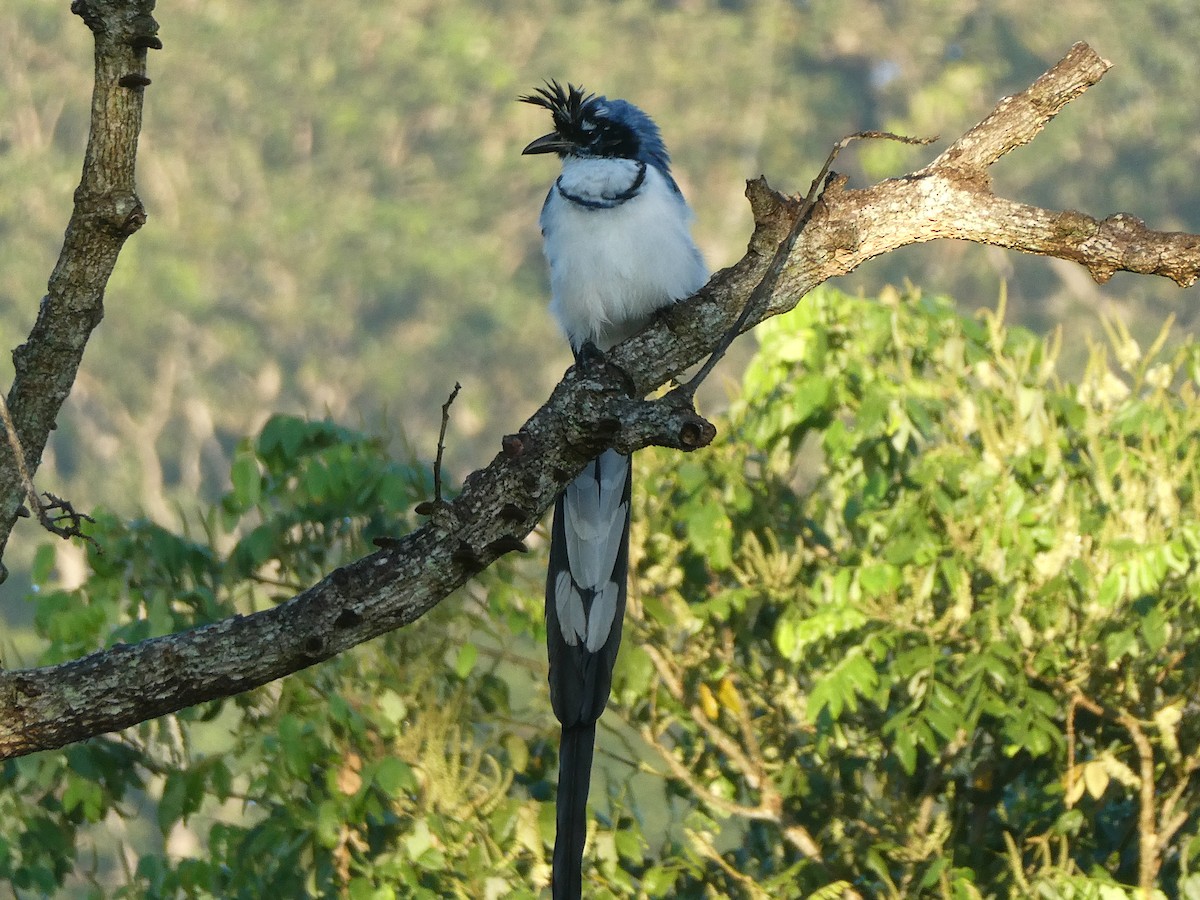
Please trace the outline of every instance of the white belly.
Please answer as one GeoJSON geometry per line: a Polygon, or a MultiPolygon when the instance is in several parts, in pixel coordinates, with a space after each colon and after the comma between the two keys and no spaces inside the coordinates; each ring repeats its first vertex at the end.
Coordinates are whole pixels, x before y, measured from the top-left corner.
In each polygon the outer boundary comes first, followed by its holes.
{"type": "MultiPolygon", "coordinates": [[[[655,310],[691,295],[707,281],[707,269],[690,236],[691,211],[658,170],[649,165],[639,194],[613,208],[588,208],[566,200],[553,188],[542,215],[545,251],[550,264],[552,296],[551,309],[574,348],[589,340],[605,350],[639,330],[655,310]]],[[[566,160],[560,184],[573,196],[602,198],[614,196],[633,183],[638,164],[628,160],[566,160]]]]}

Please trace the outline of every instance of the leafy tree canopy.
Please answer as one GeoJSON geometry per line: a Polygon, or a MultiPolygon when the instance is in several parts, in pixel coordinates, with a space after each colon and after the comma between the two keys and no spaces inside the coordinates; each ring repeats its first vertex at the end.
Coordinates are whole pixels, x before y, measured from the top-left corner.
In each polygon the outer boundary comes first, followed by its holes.
{"type": "MultiPolygon", "coordinates": [[[[945,299],[890,290],[871,300],[822,289],[756,332],[760,345],[713,449],[687,458],[654,450],[639,455],[631,612],[602,762],[608,790],[593,792],[602,818],[588,848],[598,896],[1126,897],[1147,871],[1166,896],[1197,889],[1196,703],[1200,530],[1195,458],[1200,351],[1193,341],[1142,346],[1118,324],[1090,351],[1083,377],[1067,382],[1056,371],[1061,341],[1005,325],[1003,311],[968,318],[945,299]]],[[[553,722],[545,697],[538,571],[508,562],[418,624],[269,687],[66,749],[4,762],[0,798],[0,874],[25,896],[71,890],[105,896],[536,897],[552,832],[553,722]]],[[[48,662],[270,603],[403,524],[404,510],[428,491],[428,472],[389,460],[381,443],[328,422],[275,417],[235,454],[228,493],[179,531],[102,516],[84,586],[60,592],[48,580],[50,555],[40,556],[37,624],[48,662]]]]}

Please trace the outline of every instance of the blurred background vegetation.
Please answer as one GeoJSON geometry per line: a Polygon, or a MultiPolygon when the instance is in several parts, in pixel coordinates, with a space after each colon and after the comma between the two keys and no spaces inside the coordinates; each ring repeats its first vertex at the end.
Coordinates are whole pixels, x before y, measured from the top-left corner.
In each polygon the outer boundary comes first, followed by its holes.
{"type": "MultiPolygon", "coordinates": [[[[138,175],[150,222],[126,247],[107,293],[106,311],[37,480],[83,509],[107,509],[112,558],[162,566],[130,595],[122,572],[62,544],[34,556],[43,540],[28,523],[17,530],[6,561],[15,574],[0,590],[6,662],[26,665],[276,600],[374,533],[403,530],[434,450],[440,406],[456,380],[465,386],[454,407],[447,454],[454,475],[482,464],[548,393],[570,359],[549,317],[536,217],[554,165],[518,153],[547,123],[513,98],[551,76],[641,104],[661,123],[681,184],[697,212],[696,235],[714,270],[740,258],[750,227],[743,180],[764,172],[776,188],[804,192],[834,140],[869,127],[944,138],[934,149],[860,145],[838,165],[858,185],[913,169],[1084,39],[1116,66],[1103,82],[1065,110],[1040,138],[995,166],[998,192],[1015,199],[1097,215],[1126,211],[1159,228],[1200,231],[1198,57],[1200,22],[1189,0],[938,2],[511,2],[236,3],[231,0],[167,0],[156,9],[165,50],[151,54],[138,175]],[[326,505],[366,496],[378,506],[336,526],[326,505]],[[336,444],[353,458],[295,473],[336,444]],[[89,579],[88,602],[55,591],[89,579]],[[32,570],[41,602],[25,603],[32,570]]],[[[647,583],[658,596],[682,552],[688,588],[717,597],[738,571],[783,567],[749,627],[717,627],[745,614],[746,592],[682,623],[753,647],[717,646],[683,681],[702,714],[680,726],[691,705],[668,692],[643,709],[652,659],[629,653],[622,733],[632,745],[613,777],[611,828],[593,846],[617,895],[720,878],[733,895],[766,884],[775,896],[803,896],[872,865],[871,890],[938,890],[981,860],[946,850],[981,827],[979,806],[936,820],[977,766],[1008,772],[984,812],[1026,816],[1015,846],[983,847],[997,885],[1036,881],[1043,859],[1021,860],[1023,838],[1066,841],[1077,865],[1136,880],[1126,831],[1133,795],[1119,766],[1092,766],[1085,803],[1107,801],[1104,835],[1079,840],[1078,805],[1050,795],[1066,776],[1065,695],[1007,672],[996,690],[1028,712],[1026,732],[959,741],[936,704],[889,707],[888,645],[867,613],[810,609],[789,584],[819,583],[816,554],[833,552],[837,504],[884,497],[881,471],[908,478],[904,453],[822,500],[829,509],[767,524],[761,503],[802,496],[828,473],[811,440],[780,438],[858,414],[855,406],[832,408],[834,370],[805,386],[787,421],[759,425],[717,463],[645,456],[690,497],[710,491],[743,519],[723,524],[713,498],[684,507],[675,545],[639,551],[667,562],[647,583]],[[865,753],[839,762],[845,792],[864,789],[852,776],[872,760],[868,789],[886,794],[891,826],[923,821],[925,833],[891,834],[874,812],[819,805],[839,793],[792,765],[776,789],[788,823],[861,822],[859,833],[815,836],[848,856],[805,871],[797,832],[751,817],[719,837],[720,804],[756,791],[763,772],[726,772],[703,740],[705,715],[742,741],[743,682],[769,674],[788,683],[760,751],[823,767],[848,747],[865,753]],[[860,638],[859,663],[808,707],[823,651],[829,666],[860,638]],[[638,810],[627,776],[641,765],[674,801],[638,810]],[[655,734],[692,747],[690,784],[654,751],[655,734]],[[762,493],[746,497],[737,474],[764,461],[762,493]],[[1013,777],[1011,759],[1035,761],[1027,781],[1013,777]],[[929,759],[951,774],[914,781],[929,759]],[[909,726],[920,707],[944,724],[909,726]]],[[[538,806],[554,773],[540,667],[537,563],[506,566],[421,627],[429,646],[397,671],[414,638],[403,635],[234,703],[164,721],[121,740],[4,769],[25,800],[52,811],[1,847],[52,847],[23,859],[33,897],[76,848],[63,823],[101,822],[127,846],[149,846],[144,858],[103,851],[94,884],[154,896],[213,881],[222,866],[266,866],[257,855],[287,844],[298,869],[326,868],[303,890],[373,890],[388,879],[439,886],[446,870],[495,873],[498,883],[467,880],[455,889],[472,897],[544,878],[538,806]],[[433,777],[415,760],[441,752],[451,735],[460,766],[433,777]],[[448,833],[462,804],[495,817],[479,833],[448,833]],[[349,685],[364,672],[400,693],[356,698],[349,685]],[[408,855],[376,871],[375,851],[400,835],[408,855]],[[315,817],[290,845],[282,830],[304,808],[315,817]],[[315,706],[333,694],[347,699],[315,726],[315,706]],[[239,798],[264,814],[233,828],[239,798]],[[129,784],[97,777],[122,767],[138,774],[129,784]],[[185,871],[201,846],[214,870],[185,871]],[[464,770],[483,793],[458,798],[464,770]],[[446,675],[413,680],[435,658],[446,675]],[[143,843],[157,820],[162,847],[143,843]],[[179,824],[202,809],[204,827],[179,824]]],[[[91,71],[90,35],[64,3],[12,0],[0,26],[0,335],[11,348],[27,334],[61,242],[86,138],[91,71]]],[[[1110,366],[1088,338],[1123,349],[1130,365],[1111,374],[1138,391],[1136,360],[1172,312],[1182,333],[1194,330],[1197,289],[1121,274],[1102,287],[1068,264],[945,241],[880,258],[837,286],[869,298],[906,283],[952,297],[959,312],[994,307],[1004,285],[1007,321],[1064,337],[1053,372],[1086,383],[1110,366]],[[1106,316],[1128,323],[1128,332],[1104,333],[1106,316]]],[[[737,414],[738,395],[783,389],[801,350],[793,345],[740,377],[757,345],[744,340],[705,407],[737,414]]],[[[885,560],[849,521],[838,565],[869,568],[867,600],[896,599],[925,557],[885,560]]],[[[1106,724],[1089,737],[1088,758],[1136,768],[1125,734],[1106,724]]],[[[983,631],[970,631],[925,678],[963,690],[954,660],[979,655],[983,631]]],[[[1148,658],[1181,633],[1115,643],[1097,671],[1148,658]]],[[[961,343],[958,320],[943,303],[912,327],[961,343]]],[[[1114,535],[1104,554],[1086,559],[1098,584],[1134,551],[1114,535]]],[[[1171,527],[1150,537],[1171,549],[1154,572],[1193,552],[1171,527]]],[[[1161,460],[1191,460],[1181,439],[1156,464],[1168,486],[1185,477],[1161,460]]],[[[923,411],[912,440],[942,441],[931,421],[960,410],[923,411]]],[[[974,360],[949,360],[948,384],[975,386],[974,360]]],[[[647,598],[646,640],[675,647],[647,598]]],[[[1183,689],[1148,700],[1147,721],[1172,708],[1183,689]]],[[[1162,743],[1161,760],[1173,791],[1182,759],[1162,743]]],[[[1190,850],[1177,843],[1169,872],[1186,877],[1190,850]]],[[[1002,631],[1028,615],[1018,608],[986,623],[1002,631]]],[[[961,715],[986,725],[989,694],[961,715]]],[[[929,343],[916,368],[943,352],[929,343]]],[[[1179,356],[1170,375],[1191,377],[1179,356]]]]}
{"type": "MultiPolygon", "coordinates": [[[[230,0],[172,0],[157,10],[165,50],[152,54],[138,172],[150,223],[126,248],[107,294],[106,313],[54,439],[40,482],[85,508],[97,504],[172,521],[178,503],[217,495],[233,445],[274,411],[332,416],[408,442],[424,458],[432,455],[440,405],[457,379],[465,386],[454,410],[449,453],[458,474],[490,458],[498,435],[517,426],[547,393],[570,359],[544,308],[548,291],[535,221],[554,161],[519,157],[519,149],[548,123],[513,98],[548,77],[574,80],[600,92],[631,98],[658,118],[697,218],[696,234],[714,270],[740,258],[750,227],[743,180],[763,172],[778,189],[804,191],[834,140],[865,127],[952,139],[1058,59],[1075,40],[1088,39],[1116,68],[1036,141],[997,166],[998,190],[1012,198],[1099,215],[1127,211],[1162,229],[1200,230],[1200,189],[1194,175],[1200,140],[1200,109],[1194,97],[1200,24],[1187,0],[1064,2],[1049,17],[1042,2],[750,2],[480,3],[365,0],[345,8],[314,2],[244,4],[230,0]]],[[[11,348],[27,334],[59,247],[85,143],[91,72],[90,35],[63,3],[13,0],[0,33],[0,334],[11,348]]],[[[908,282],[953,295],[965,310],[994,304],[1001,280],[1008,283],[1010,316],[1041,331],[1063,324],[1072,365],[1083,360],[1082,334],[1098,334],[1098,311],[1124,316],[1138,333],[1152,333],[1170,309],[1189,327],[1196,294],[1156,280],[1122,275],[1098,287],[1077,266],[945,241],[891,254],[844,281],[851,293],[908,282]]],[[[859,185],[918,166],[938,150],[879,145],[845,155],[839,166],[859,185]]],[[[0,384],[9,380],[11,361],[1,354],[0,384]]]]}

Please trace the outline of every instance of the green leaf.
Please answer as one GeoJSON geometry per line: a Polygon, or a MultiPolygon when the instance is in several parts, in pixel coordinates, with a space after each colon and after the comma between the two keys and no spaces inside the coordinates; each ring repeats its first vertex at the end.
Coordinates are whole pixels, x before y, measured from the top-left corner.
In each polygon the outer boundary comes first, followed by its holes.
{"type": "Polygon", "coordinates": [[[614,677],[621,685],[621,690],[633,699],[644,698],[649,690],[656,671],[649,655],[640,647],[636,645],[623,646],[617,660],[614,677]]]}
{"type": "Polygon", "coordinates": [[[159,827],[165,836],[183,817],[187,791],[187,786],[184,773],[180,771],[172,771],[167,774],[156,812],[159,827]]]}
{"type": "Polygon", "coordinates": [[[231,468],[231,477],[233,498],[238,508],[245,510],[254,507],[260,501],[262,494],[262,479],[257,458],[253,454],[247,453],[240,453],[235,458],[231,468]]]}
{"type": "Polygon", "coordinates": [[[629,827],[624,827],[616,831],[614,836],[616,849],[619,855],[623,859],[638,862],[642,861],[644,843],[640,833],[629,827]]]}
{"type": "Polygon", "coordinates": [[[339,804],[330,798],[319,803],[316,811],[315,832],[316,839],[319,845],[327,849],[337,846],[340,841],[343,821],[339,804]]]}
{"type": "Polygon", "coordinates": [[[673,889],[679,874],[661,865],[655,865],[647,869],[642,875],[641,886],[647,897],[664,897],[673,895],[673,889]]]}
{"type": "Polygon", "coordinates": [[[455,665],[455,672],[460,679],[466,679],[473,670],[478,658],[478,649],[475,644],[468,642],[461,645],[456,656],[455,665]]]}
{"type": "Polygon", "coordinates": [[[890,595],[896,591],[902,583],[901,572],[893,565],[881,563],[865,566],[859,570],[859,583],[866,595],[871,598],[878,598],[890,595]]]}
{"type": "Polygon", "coordinates": [[[872,694],[879,685],[878,673],[859,647],[852,647],[845,657],[825,675],[819,678],[809,695],[807,715],[810,723],[815,722],[822,711],[827,708],[831,717],[836,721],[846,707],[852,712],[858,711],[858,697],[872,694]]]}
{"type": "Polygon", "coordinates": [[[56,562],[56,553],[54,545],[42,544],[36,550],[30,572],[30,578],[33,584],[38,585],[45,584],[50,578],[56,562]]]}
{"type": "Polygon", "coordinates": [[[380,692],[376,702],[378,708],[385,721],[394,726],[402,722],[408,716],[408,707],[405,701],[395,690],[386,689],[380,692]]]}
{"type": "Polygon", "coordinates": [[[1170,637],[1171,626],[1161,606],[1155,603],[1142,615],[1140,626],[1143,639],[1151,653],[1158,653],[1166,644],[1170,637]]]}
{"type": "Polygon", "coordinates": [[[374,781],[385,794],[390,796],[409,791],[415,790],[417,784],[415,776],[410,766],[402,760],[393,756],[387,756],[380,760],[374,774],[374,781]]]}
{"type": "Polygon", "coordinates": [[[895,729],[892,746],[892,750],[906,774],[911,776],[915,771],[917,755],[917,744],[915,732],[909,728],[902,727],[895,729]]]}
{"type": "Polygon", "coordinates": [[[686,520],[688,539],[696,551],[707,560],[712,567],[718,570],[728,569],[732,563],[732,526],[724,508],[710,500],[706,502],[692,505],[686,520]]]}
{"type": "Polygon", "coordinates": [[[833,385],[831,380],[819,375],[811,375],[801,379],[796,386],[792,399],[794,416],[798,424],[804,424],[816,414],[825,412],[829,405],[833,394],[833,385]]]}
{"type": "Polygon", "coordinates": [[[402,840],[402,844],[409,857],[414,860],[418,860],[433,848],[433,837],[426,821],[420,820],[414,823],[411,831],[402,840]]]}
{"type": "Polygon", "coordinates": [[[257,446],[258,453],[261,458],[272,461],[278,466],[287,465],[295,460],[310,430],[309,423],[295,416],[283,415],[275,415],[270,418],[264,426],[260,434],[257,446]]]}

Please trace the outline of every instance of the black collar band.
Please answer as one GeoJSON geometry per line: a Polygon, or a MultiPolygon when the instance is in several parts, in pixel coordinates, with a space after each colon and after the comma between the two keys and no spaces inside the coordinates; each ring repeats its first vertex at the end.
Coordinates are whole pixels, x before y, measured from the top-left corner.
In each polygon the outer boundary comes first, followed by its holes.
{"type": "Polygon", "coordinates": [[[561,184],[561,174],[555,183],[557,191],[564,199],[589,209],[612,209],[633,198],[640,190],[644,182],[647,168],[646,163],[638,161],[638,172],[630,187],[611,197],[603,197],[596,199],[579,196],[568,192],[561,184]]]}

